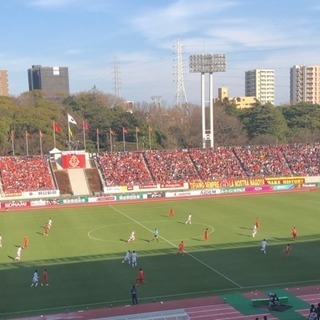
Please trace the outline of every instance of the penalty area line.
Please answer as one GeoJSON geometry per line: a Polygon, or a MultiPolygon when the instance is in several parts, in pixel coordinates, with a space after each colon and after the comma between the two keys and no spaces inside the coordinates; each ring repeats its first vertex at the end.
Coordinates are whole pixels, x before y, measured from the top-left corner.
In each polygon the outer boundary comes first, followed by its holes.
{"type": "MultiPolygon", "coordinates": [[[[237,287],[239,288],[243,288],[241,285],[234,281],[230,278],[220,272],[203,261],[199,259],[190,253],[187,252],[185,253],[196,261],[214,272],[222,277],[228,281],[232,283],[237,287]]],[[[109,207],[115,211],[119,213],[128,219],[129,219],[143,228],[147,230],[152,233],[153,231],[144,225],[126,214],[120,210],[110,205],[109,207]]],[[[161,236],[158,237],[173,246],[175,248],[177,247],[174,243],[167,239],[161,236]]]]}

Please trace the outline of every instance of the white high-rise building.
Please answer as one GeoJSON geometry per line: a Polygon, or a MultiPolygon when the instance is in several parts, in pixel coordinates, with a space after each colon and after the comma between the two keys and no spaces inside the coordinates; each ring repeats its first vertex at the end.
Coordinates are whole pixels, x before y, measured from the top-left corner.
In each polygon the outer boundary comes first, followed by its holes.
{"type": "Polygon", "coordinates": [[[290,100],[291,104],[295,104],[301,102],[305,102],[315,104],[320,104],[320,65],[312,66],[301,66],[297,65],[290,68],[290,100]]]}
{"type": "Polygon", "coordinates": [[[256,70],[245,71],[245,97],[253,96],[262,104],[270,103],[274,105],[275,103],[275,71],[270,69],[254,69],[256,70]]]}

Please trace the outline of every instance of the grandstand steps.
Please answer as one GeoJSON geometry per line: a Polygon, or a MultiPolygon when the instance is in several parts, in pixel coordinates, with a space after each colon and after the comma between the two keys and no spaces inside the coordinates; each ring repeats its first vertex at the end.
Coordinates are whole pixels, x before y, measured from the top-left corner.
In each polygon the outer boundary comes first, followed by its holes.
{"type": "Polygon", "coordinates": [[[100,176],[97,168],[86,168],[85,171],[86,177],[90,191],[91,194],[98,194],[102,192],[103,190],[102,181],[101,183],[100,176]]]}
{"type": "Polygon", "coordinates": [[[90,193],[84,169],[69,169],[67,170],[69,177],[73,195],[77,196],[84,195],[89,195],[90,193]]]}
{"type": "Polygon", "coordinates": [[[54,173],[58,187],[59,190],[61,195],[71,195],[73,191],[72,190],[69,177],[67,170],[55,170],[54,173]]]}

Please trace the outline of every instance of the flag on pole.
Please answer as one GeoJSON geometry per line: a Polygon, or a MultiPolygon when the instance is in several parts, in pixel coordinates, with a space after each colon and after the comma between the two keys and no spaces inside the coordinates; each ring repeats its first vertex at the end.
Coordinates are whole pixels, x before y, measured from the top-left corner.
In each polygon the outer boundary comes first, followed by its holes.
{"type": "Polygon", "coordinates": [[[89,130],[89,126],[87,122],[83,121],[83,130],[89,130]]]}
{"type": "Polygon", "coordinates": [[[42,138],[43,138],[43,134],[41,130],[39,130],[39,137],[42,138]]]}
{"type": "Polygon", "coordinates": [[[72,123],[76,125],[77,125],[77,123],[74,119],[69,113],[68,115],[68,123],[72,123]]]}
{"type": "Polygon", "coordinates": [[[61,128],[57,122],[53,121],[53,128],[55,132],[61,132],[62,129],[61,128]]]}
{"type": "Polygon", "coordinates": [[[153,128],[149,126],[149,130],[148,128],[149,132],[151,132],[153,131],[153,128]]]}
{"type": "Polygon", "coordinates": [[[110,135],[115,135],[115,133],[112,129],[111,127],[110,129],[110,135]]]}
{"type": "Polygon", "coordinates": [[[25,133],[26,137],[30,137],[30,134],[26,129],[25,133]]]}
{"type": "Polygon", "coordinates": [[[123,132],[124,134],[128,134],[128,132],[123,126],[123,132]]]}
{"type": "Polygon", "coordinates": [[[137,133],[140,132],[140,128],[138,127],[136,127],[136,131],[137,133]]]}

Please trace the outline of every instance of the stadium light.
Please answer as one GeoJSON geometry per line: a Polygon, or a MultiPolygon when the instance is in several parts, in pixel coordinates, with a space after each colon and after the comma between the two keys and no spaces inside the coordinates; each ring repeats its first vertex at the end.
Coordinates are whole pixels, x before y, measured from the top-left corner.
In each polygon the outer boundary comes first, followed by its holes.
{"type": "Polygon", "coordinates": [[[203,148],[206,148],[206,141],[210,141],[210,147],[214,149],[214,126],[213,103],[213,72],[226,72],[226,58],[225,54],[195,54],[189,56],[189,73],[201,73],[201,95],[202,117],[202,138],[203,148]],[[209,75],[209,98],[210,120],[210,128],[206,130],[205,111],[206,106],[205,93],[205,75],[207,72],[209,75]]]}

